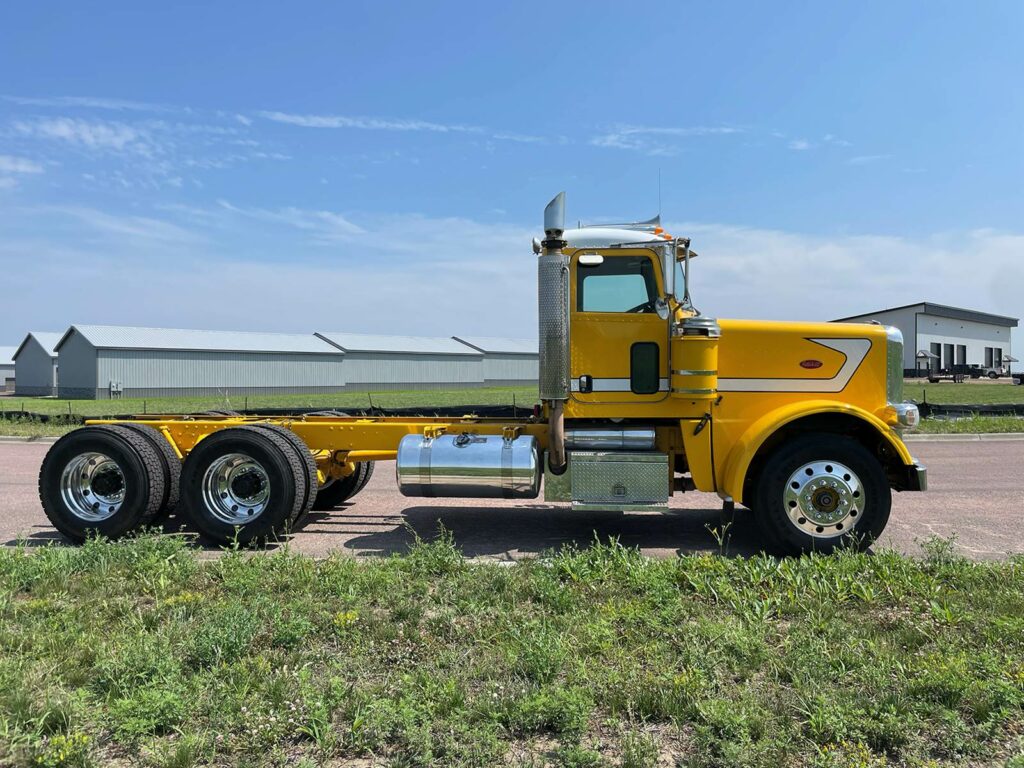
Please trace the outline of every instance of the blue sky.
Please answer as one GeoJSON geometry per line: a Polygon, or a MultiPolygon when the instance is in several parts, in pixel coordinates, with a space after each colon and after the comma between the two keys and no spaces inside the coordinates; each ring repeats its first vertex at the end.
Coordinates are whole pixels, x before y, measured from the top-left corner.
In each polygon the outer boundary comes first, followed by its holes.
{"type": "Polygon", "coordinates": [[[649,217],[660,208],[675,233],[692,235],[703,259],[694,266],[698,306],[720,316],[821,318],[925,299],[1020,316],[1024,298],[1024,89],[1024,5],[1017,3],[621,3],[409,4],[306,3],[172,4],[7,3],[0,12],[0,281],[0,343],[16,343],[27,330],[60,330],[73,322],[306,331],[326,327],[375,332],[535,334],[534,261],[528,245],[550,196],[567,189],[570,217],[591,221],[649,217]]]}

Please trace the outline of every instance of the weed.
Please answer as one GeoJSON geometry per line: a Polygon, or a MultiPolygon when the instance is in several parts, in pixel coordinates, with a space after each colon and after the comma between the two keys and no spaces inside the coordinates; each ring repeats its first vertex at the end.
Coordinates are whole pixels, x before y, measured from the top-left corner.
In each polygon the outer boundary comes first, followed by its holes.
{"type": "Polygon", "coordinates": [[[1024,727],[1024,569],[1019,561],[980,563],[961,559],[949,541],[925,541],[921,560],[886,551],[784,559],[701,556],[656,561],[606,539],[507,567],[467,564],[446,531],[431,541],[416,541],[408,555],[364,561],[341,557],[315,560],[290,553],[230,552],[203,562],[179,540],[151,535],[116,543],[93,539],[80,547],[0,551],[0,764],[83,766],[115,762],[175,768],[194,764],[265,766],[372,762],[389,765],[473,766],[521,761],[526,764],[652,766],[671,757],[695,766],[848,766],[988,764],[1006,760],[1024,727]]]}

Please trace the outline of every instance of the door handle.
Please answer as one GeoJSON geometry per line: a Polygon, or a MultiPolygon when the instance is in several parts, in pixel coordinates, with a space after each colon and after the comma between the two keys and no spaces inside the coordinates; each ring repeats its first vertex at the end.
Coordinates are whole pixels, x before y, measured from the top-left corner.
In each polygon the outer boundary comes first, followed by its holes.
{"type": "Polygon", "coordinates": [[[585,374],[580,376],[578,380],[579,388],[579,392],[582,394],[593,393],[593,377],[585,374]]]}

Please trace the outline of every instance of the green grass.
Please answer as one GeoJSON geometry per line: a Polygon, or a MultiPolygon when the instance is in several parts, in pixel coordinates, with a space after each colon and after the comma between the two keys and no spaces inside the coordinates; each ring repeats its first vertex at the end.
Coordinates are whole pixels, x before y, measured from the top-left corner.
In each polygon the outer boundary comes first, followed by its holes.
{"type": "Polygon", "coordinates": [[[907,380],[904,385],[904,395],[906,399],[921,402],[926,399],[928,403],[941,404],[991,404],[1024,403],[1024,387],[1011,385],[1007,383],[991,383],[967,382],[960,384],[949,382],[941,382],[933,384],[907,380]]]}
{"type": "Polygon", "coordinates": [[[14,419],[0,420],[0,435],[5,436],[30,438],[51,437],[58,437],[76,428],[78,423],[69,424],[58,421],[44,423],[37,420],[16,418],[14,419]]]}
{"type": "Polygon", "coordinates": [[[426,407],[470,404],[475,405],[496,405],[517,403],[528,409],[537,401],[537,386],[438,390],[387,391],[383,392],[351,392],[331,394],[309,394],[214,397],[187,397],[105,400],[65,400],[49,398],[0,397],[0,409],[10,412],[26,411],[32,413],[51,415],[77,415],[94,417],[122,414],[196,413],[208,410],[256,410],[262,408],[334,409],[359,408],[364,409],[370,406],[389,408],[419,406],[426,407]]]}
{"type": "Polygon", "coordinates": [[[973,416],[953,419],[923,419],[918,427],[912,432],[922,434],[975,434],[998,433],[1019,433],[1024,432],[1024,417],[1002,416],[973,416]]]}
{"type": "Polygon", "coordinates": [[[0,435],[30,437],[59,436],[74,428],[74,425],[45,423],[17,416],[22,412],[58,417],[71,415],[96,418],[108,415],[198,413],[209,410],[248,410],[290,408],[317,410],[367,409],[371,404],[379,408],[423,407],[425,411],[434,406],[481,405],[518,405],[527,413],[537,401],[537,387],[496,387],[441,391],[434,390],[397,391],[358,393],[287,395],[220,398],[178,398],[126,399],[113,401],[63,400],[48,398],[0,398],[0,423],[0,435]]]}
{"type": "Polygon", "coordinates": [[[180,539],[164,536],[122,543],[0,551],[0,765],[274,766],[283,765],[760,766],[1021,765],[1024,727],[1024,562],[974,563],[955,557],[949,543],[931,543],[922,561],[889,552],[789,559],[700,556],[654,561],[612,543],[508,566],[468,564],[448,538],[417,546],[407,555],[362,561],[342,555],[319,561],[284,551],[267,555],[229,552],[215,560],[199,560],[180,539]]]}

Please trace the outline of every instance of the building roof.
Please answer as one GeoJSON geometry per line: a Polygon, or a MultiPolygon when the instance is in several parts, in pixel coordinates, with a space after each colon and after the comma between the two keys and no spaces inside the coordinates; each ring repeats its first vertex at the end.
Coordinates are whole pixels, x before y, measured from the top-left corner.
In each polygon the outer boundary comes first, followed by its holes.
{"type": "Polygon", "coordinates": [[[106,349],[128,349],[289,353],[341,354],[338,349],[312,334],[298,334],[154,328],[119,326],[73,325],[61,338],[56,346],[58,350],[74,332],[80,333],[94,347],[106,349]]]}
{"type": "Polygon", "coordinates": [[[481,352],[490,353],[539,355],[539,346],[537,340],[494,337],[472,336],[453,336],[452,338],[481,352]]]}
{"type": "Polygon", "coordinates": [[[320,338],[347,352],[373,352],[442,354],[461,355],[479,355],[480,352],[450,337],[389,336],[385,335],[357,334],[338,331],[326,331],[315,334],[320,338]]]}
{"type": "Polygon", "coordinates": [[[30,339],[34,338],[47,353],[52,357],[57,357],[56,347],[64,334],[53,332],[29,332],[17,348],[14,356],[15,358],[19,355],[30,339]]]}
{"type": "Polygon", "coordinates": [[[919,303],[904,305],[836,319],[832,322],[841,322],[852,321],[886,312],[915,308],[919,313],[935,316],[976,322],[1007,327],[1017,327],[1019,322],[1018,318],[993,314],[928,302],[919,302],[919,303]]]}
{"type": "Polygon", "coordinates": [[[8,365],[14,361],[14,358],[17,348],[8,346],[0,346],[0,365],[8,365]]]}

